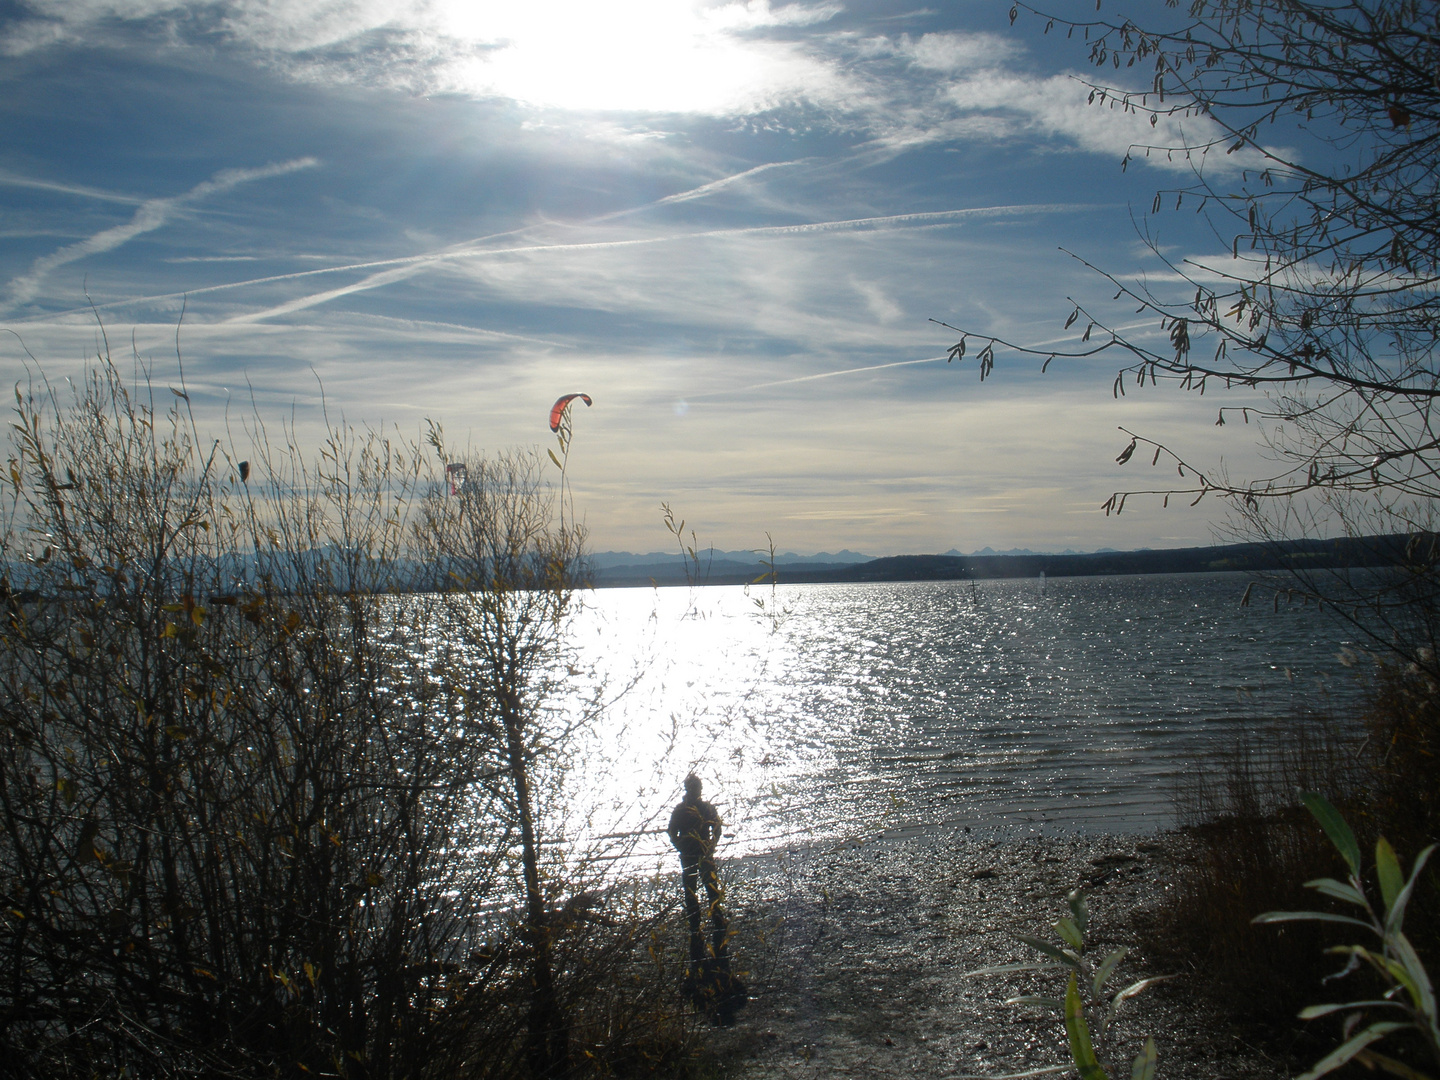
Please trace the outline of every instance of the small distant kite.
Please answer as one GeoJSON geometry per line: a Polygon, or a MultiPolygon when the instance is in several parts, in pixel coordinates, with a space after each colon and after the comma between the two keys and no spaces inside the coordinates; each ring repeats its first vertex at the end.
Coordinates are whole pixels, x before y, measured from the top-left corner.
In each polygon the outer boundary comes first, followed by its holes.
{"type": "Polygon", "coordinates": [[[549,427],[552,432],[558,432],[571,402],[576,398],[581,399],[587,407],[592,406],[593,402],[589,395],[584,393],[572,393],[560,397],[551,408],[549,416],[549,427]]]}
{"type": "Polygon", "coordinates": [[[446,465],[446,476],[450,489],[450,496],[459,495],[466,479],[467,473],[467,466],[462,463],[451,463],[446,465]]]}

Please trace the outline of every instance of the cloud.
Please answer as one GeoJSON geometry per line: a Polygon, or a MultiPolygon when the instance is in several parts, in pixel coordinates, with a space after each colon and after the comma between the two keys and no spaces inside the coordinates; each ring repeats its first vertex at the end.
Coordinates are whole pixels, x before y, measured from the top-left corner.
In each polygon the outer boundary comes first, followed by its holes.
{"type": "Polygon", "coordinates": [[[162,227],[179,211],[207,197],[225,192],[246,183],[280,176],[317,165],[316,159],[307,157],[251,169],[225,169],[179,196],[146,200],[136,210],[129,222],[110,228],[36,259],[26,273],[12,279],[8,286],[10,307],[15,307],[33,300],[47,274],[59,267],[90,256],[114,250],[134,238],[162,227]]]}
{"type": "Polygon", "coordinates": [[[111,192],[83,185],[68,184],[22,176],[0,169],[0,186],[17,187],[75,196],[84,199],[133,205],[137,205],[145,201],[138,197],[111,192]]]}
{"type": "MultiPolygon", "coordinates": [[[[6,47],[12,52],[59,40],[110,41],[115,25],[150,26],[160,48],[189,43],[212,48],[216,35],[292,79],[517,102],[536,116],[605,113],[630,119],[590,131],[591,138],[633,139],[640,116],[754,117],[789,109],[805,114],[801,124],[867,134],[894,151],[943,142],[1067,141],[1075,149],[1120,158],[1134,146],[1174,147],[1204,143],[1220,133],[1211,119],[1160,116],[1152,128],[1149,115],[1087,102],[1089,88],[1080,76],[1028,76],[1024,48],[1015,38],[987,32],[944,31],[913,36],[865,33],[833,26],[843,9],[831,1],[775,4],[762,0],[716,4],[690,0],[528,0],[524,3],[477,4],[470,0],[226,0],[193,8],[167,0],[32,0],[37,17],[9,29],[6,47]]],[[[1150,156],[1161,167],[1184,170],[1197,164],[1182,153],[1150,156]]],[[[1231,169],[1250,163],[1221,155],[1209,167],[1231,169]]]]}
{"type": "Polygon", "coordinates": [[[1018,58],[1022,51],[1012,40],[988,33],[963,34],[951,32],[928,33],[913,41],[907,37],[900,39],[895,48],[898,55],[906,57],[915,65],[924,69],[952,73],[968,71],[978,67],[992,69],[1018,58]]]}
{"type": "MultiPolygon", "coordinates": [[[[1065,74],[1036,80],[991,68],[958,80],[946,87],[946,98],[964,114],[982,114],[1006,121],[1012,134],[1022,130],[1046,139],[1057,136],[1070,140],[1082,149],[1119,158],[1129,155],[1144,157],[1159,167],[1190,171],[1208,163],[1203,152],[1164,153],[1165,148],[1202,147],[1222,135],[1220,127],[1207,117],[1158,116],[1152,125],[1149,112],[1128,110],[1112,99],[1099,100],[1081,77],[1065,74]],[[1145,147],[1159,147],[1159,152],[1146,156],[1145,147]]],[[[1227,169],[1240,167],[1244,162],[1221,155],[1213,161],[1227,169]]]]}
{"type": "Polygon", "coordinates": [[[769,10],[759,5],[746,5],[751,17],[730,21],[708,18],[706,11],[671,0],[634,0],[624,5],[599,5],[580,0],[533,0],[501,9],[467,7],[474,19],[452,16],[443,32],[446,41],[476,45],[469,57],[448,62],[437,77],[454,89],[477,95],[495,95],[541,107],[572,110],[725,115],[753,113],[800,101],[837,106],[854,93],[844,72],[796,43],[734,32],[739,28],[775,25],[777,21],[753,17],[769,10]]]}
{"type": "Polygon", "coordinates": [[[808,27],[831,20],[842,10],[837,3],[795,3],[774,7],[766,0],[716,5],[676,0],[627,0],[598,5],[591,0],[528,0],[524,3],[478,4],[470,0],[233,0],[194,8],[168,0],[33,0],[34,17],[7,29],[3,48],[14,55],[66,41],[103,41],[116,24],[151,28],[156,41],[198,42],[217,34],[296,77],[508,99],[547,109],[724,115],[756,112],[799,101],[829,106],[841,104],[853,92],[843,70],[796,42],[768,38],[764,32],[808,27]]]}

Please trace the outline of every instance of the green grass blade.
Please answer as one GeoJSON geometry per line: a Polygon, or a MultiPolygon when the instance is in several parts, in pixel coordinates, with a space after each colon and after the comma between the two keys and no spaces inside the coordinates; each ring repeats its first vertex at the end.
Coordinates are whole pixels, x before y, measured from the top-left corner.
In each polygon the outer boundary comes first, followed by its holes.
{"type": "Polygon", "coordinates": [[[1109,1080],[1094,1051],[1084,1013],[1084,1008],[1078,990],[1076,975],[1072,972],[1068,983],[1064,1006],[1065,1023],[1072,1059],[1083,1080],[1109,1080]]]}
{"type": "Polygon", "coordinates": [[[1016,939],[1028,945],[1046,955],[1072,968],[1078,968],[1079,960],[1074,954],[1042,940],[1024,935],[1015,934],[1016,939]]]}
{"type": "Polygon", "coordinates": [[[1348,1040],[1318,1062],[1308,1071],[1295,1080],[1315,1080],[1344,1064],[1372,1043],[1392,1032],[1412,1025],[1395,1022],[1383,1022],[1373,1024],[1348,1040]]]}
{"type": "Polygon", "coordinates": [[[1099,966],[1095,973],[1093,981],[1093,988],[1095,995],[1099,996],[1104,985],[1111,976],[1118,965],[1128,952],[1127,947],[1121,947],[1111,952],[1099,966]]]}
{"type": "Polygon", "coordinates": [[[1404,876],[1398,859],[1393,848],[1386,838],[1382,836],[1376,840],[1376,858],[1377,874],[1387,915],[1393,908],[1404,886],[1404,876]]]}
{"type": "Polygon", "coordinates": [[[1148,1037],[1141,1052],[1134,1060],[1132,1067],[1131,1080],[1154,1080],[1157,1062],[1157,1052],[1153,1037],[1148,1037]]]}
{"type": "Polygon", "coordinates": [[[1353,1010],[1372,1007],[1381,1007],[1406,1008],[1402,1003],[1396,1001],[1379,999],[1380,1000],[1370,1000],[1309,1006],[1303,1009],[1297,1014],[1300,1019],[1308,1020],[1331,1014],[1338,1011],[1353,1010]]]}
{"type": "Polygon", "coordinates": [[[1254,925],[1297,921],[1317,921],[1341,923],[1359,927],[1374,933],[1376,928],[1369,923],[1355,918],[1322,912],[1291,912],[1273,911],[1260,914],[1251,920],[1254,925]]]}
{"type": "Polygon", "coordinates": [[[1410,877],[1398,894],[1393,904],[1387,905],[1386,933],[1398,933],[1401,929],[1408,904],[1421,872],[1436,846],[1432,844],[1426,847],[1417,857],[1410,877]]]}
{"type": "Polygon", "coordinates": [[[1366,1049],[1357,1054],[1355,1059],[1358,1063],[1363,1064],[1370,1068],[1376,1068],[1406,1080],[1433,1080],[1429,1076],[1405,1064],[1371,1049],[1366,1049]]]}
{"type": "Polygon", "coordinates": [[[1061,918],[1055,925],[1056,932],[1070,947],[1078,952],[1083,951],[1083,938],[1079,928],[1072,918],[1061,918]]]}
{"type": "Polygon", "coordinates": [[[1316,792],[1303,792],[1302,802],[1317,820],[1326,834],[1348,864],[1353,876],[1360,877],[1360,850],[1352,830],[1341,815],[1329,802],[1316,792]]]}
{"type": "Polygon", "coordinates": [[[1406,986],[1418,1011],[1423,1015],[1431,1026],[1435,1026],[1437,1016],[1434,990],[1426,969],[1406,936],[1398,931],[1386,937],[1387,944],[1395,959],[1394,966],[1401,970],[1393,972],[1397,980],[1406,986]]]}
{"type": "Polygon", "coordinates": [[[1367,906],[1365,897],[1354,886],[1340,882],[1332,878],[1322,878],[1305,882],[1305,887],[1314,889],[1324,895],[1361,907],[1367,906]]]}

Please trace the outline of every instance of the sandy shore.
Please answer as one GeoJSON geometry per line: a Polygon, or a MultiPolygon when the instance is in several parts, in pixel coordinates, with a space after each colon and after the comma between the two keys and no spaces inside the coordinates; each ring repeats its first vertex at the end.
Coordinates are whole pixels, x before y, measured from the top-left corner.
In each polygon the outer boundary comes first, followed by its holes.
{"type": "MultiPolygon", "coordinates": [[[[774,858],[733,864],[726,871],[736,934],[736,967],[747,971],[752,999],[735,1028],[715,1031],[712,1045],[733,1075],[748,1078],[997,1076],[1069,1061],[1058,1016],[1038,1009],[1004,1005],[1016,993],[1063,993],[1063,979],[1050,973],[971,978],[966,974],[983,966],[1037,958],[1035,953],[1008,935],[1016,931],[1049,939],[1070,888],[1084,886],[1091,903],[1090,951],[1131,946],[1114,986],[1161,973],[1138,947],[1136,928],[1166,890],[1184,838],[1089,835],[1019,837],[958,832],[949,836],[885,839],[806,849],[774,858]]],[[[1160,1076],[1279,1080],[1287,1071],[1253,1046],[1181,976],[1128,1003],[1109,1041],[1124,1074],[1147,1033],[1157,1038],[1160,1076]]]]}

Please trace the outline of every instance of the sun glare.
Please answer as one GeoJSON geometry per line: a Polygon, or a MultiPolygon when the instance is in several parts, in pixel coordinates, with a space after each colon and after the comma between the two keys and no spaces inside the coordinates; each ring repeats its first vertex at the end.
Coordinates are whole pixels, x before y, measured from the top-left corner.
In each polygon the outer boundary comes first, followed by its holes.
{"type": "Polygon", "coordinates": [[[744,36],[744,30],[775,21],[767,5],[756,3],[707,8],[674,0],[640,0],[600,5],[587,0],[532,0],[524,5],[482,6],[457,1],[442,9],[443,33],[481,48],[457,75],[457,82],[470,92],[495,94],[540,106],[572,110],[723,113],[765,105],[796,93],[804,84],[805,59],[789,47],[744,36]]]}

